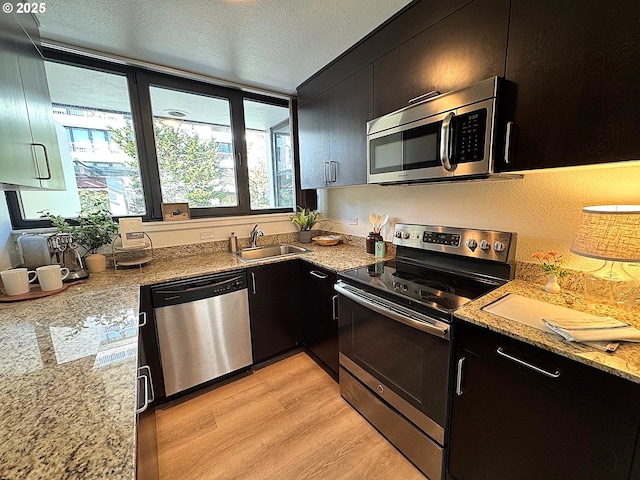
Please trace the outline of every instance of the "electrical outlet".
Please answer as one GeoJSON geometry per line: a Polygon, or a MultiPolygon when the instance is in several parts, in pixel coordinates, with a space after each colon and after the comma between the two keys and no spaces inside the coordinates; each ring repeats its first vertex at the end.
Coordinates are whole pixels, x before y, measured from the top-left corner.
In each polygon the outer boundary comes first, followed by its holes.
{"type": "Polygon", "coordinates": [[[200,239],[203,240],[209,240],[214,238],[214,232],[212,231],[201,231],[200,234],[200,239]]]}
{"type": "Polygon", "coordinates": [[[358,217],[349,216],[351,217],[347,217],[348,226],[349,225],[358,225],[358,217]]]}

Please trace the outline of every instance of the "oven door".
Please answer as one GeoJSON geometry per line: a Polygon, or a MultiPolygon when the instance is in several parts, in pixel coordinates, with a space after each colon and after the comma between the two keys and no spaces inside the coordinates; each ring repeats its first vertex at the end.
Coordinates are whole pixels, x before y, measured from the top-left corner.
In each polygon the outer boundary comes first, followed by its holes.
{"type": "Polygon", "coordinates": [[[451,325],[430,318],[340,281],[335,287],[339,295],[339,336],[340,364],[379,397],[392,406],[439,444],[444,445],[444,429],[447,406],[448,379],[450,348],[449,335],[451,325]]]}

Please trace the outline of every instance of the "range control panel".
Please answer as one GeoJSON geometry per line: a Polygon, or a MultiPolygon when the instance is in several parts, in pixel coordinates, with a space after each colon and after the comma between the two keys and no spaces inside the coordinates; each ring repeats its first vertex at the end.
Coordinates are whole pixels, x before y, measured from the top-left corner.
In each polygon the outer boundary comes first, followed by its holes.
{"type": "Polygon", "coordinates": [[[517,234],[508,232],[490,231],[452,227],[406,224],[396,224],[394,233],[393,244],[426,250],[503,262],[510,262],[514,260],[517,234]]]}

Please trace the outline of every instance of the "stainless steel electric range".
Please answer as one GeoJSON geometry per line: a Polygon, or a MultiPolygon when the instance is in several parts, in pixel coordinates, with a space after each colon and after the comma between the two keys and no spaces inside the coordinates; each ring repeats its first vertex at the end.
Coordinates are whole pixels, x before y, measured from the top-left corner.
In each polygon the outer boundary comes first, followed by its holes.
{"type": "Polygon", "coordinates": [[[397,246],[396,259],[340,273],[335,289],[339,296],[340,387],[342,396],[426,475],[433,480],[443,479],[446,444],[445,427],[449,401],[452,353],[451,347],[453,314],[460,307],[502,285],[514,277],[516,237],[513,233],[410,224],[396,224],[393,242],[397,246]]]}

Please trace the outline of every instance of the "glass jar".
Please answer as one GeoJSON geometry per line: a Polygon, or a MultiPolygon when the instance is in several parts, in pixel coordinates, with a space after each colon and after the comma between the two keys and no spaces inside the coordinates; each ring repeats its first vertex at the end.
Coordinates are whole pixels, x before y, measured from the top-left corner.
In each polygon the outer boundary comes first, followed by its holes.
{"type": "Polygon", "coordinates": [[[375,243],[383,241],[383,238],[380,233],[374,232],[369,232],[369,233],[366,238],[366,253],[371,254],[375,254],[375,243]]]}

